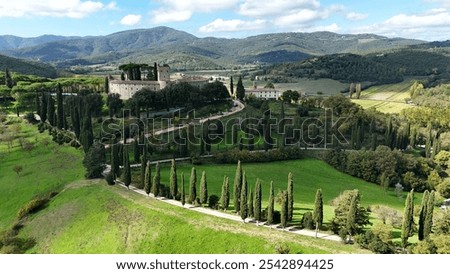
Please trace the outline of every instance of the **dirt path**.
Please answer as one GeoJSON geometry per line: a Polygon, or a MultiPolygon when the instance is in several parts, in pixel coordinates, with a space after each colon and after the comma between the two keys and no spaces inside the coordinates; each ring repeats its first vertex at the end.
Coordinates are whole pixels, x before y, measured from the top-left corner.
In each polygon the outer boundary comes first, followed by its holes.
{"type": "MultiPolygon", "coordinates": [[[[235,215],[226,213],[221,211],[202,207],[196,207],[189,204],[182,205],[179,201],[163,198],[158,197],[156,198],[150,193],[150,197],[156,199],[174,206],[181,207],[185,208],[186,210],[190,210],[198,212],[204,214],[221,218],[233,221],[242,223],[243,222],[240,216],[235,215]]],[[[316,237],[315,231],[308,230],[304,229],[300,229],[293,227],[291,227],[284,229],[276,225],[267,225],[263,223],[257,223],[253,220],[247,218],[245,221],[246,223],[277,230],[304,236],[311,237],[316,237]]],[[[336,235],[329,234],[323,233],[318,233],[317,238],[334,241],[340,242],[342,240],[336,235]]],[[[145,192],[130,185],[130,190],[142,195],[147,196],[145,192]]],[[[127,188],[121,183],[119,183],[120,186],[127,188]]]]}

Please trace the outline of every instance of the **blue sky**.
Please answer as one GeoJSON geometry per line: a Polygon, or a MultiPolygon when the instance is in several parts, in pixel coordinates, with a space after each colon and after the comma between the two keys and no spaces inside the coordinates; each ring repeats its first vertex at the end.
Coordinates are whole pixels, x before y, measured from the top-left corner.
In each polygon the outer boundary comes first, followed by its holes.
{"type": "Polygon", "coordinates": [[[26,37],[31,37],[47,34],[71,36],[104,35],[119,31],[138,28],[149,28],[159,26],[168,26],[191,33],[199,37],[209,36],[235,38],[265,33],[280,32],[298,32],[331,31],[341,33],[373,33],[393,37],[401,37],[428,40],[450,40],[450,0],[375,0],[369,1],[339,0],[223,0],[219,1],[201,0],[69,0],[0,0],[0,35],[9,34],[26,37]]]}

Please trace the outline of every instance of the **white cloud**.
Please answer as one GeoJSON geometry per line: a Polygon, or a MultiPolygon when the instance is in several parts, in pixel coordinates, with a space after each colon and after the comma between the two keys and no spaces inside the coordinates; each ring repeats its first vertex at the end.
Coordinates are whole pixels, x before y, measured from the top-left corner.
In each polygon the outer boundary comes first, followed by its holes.
{"type": "Polygon", "coordinates": [[[106,5],[105,9],[112,10],[118,10],[117,3],[115,2],[111,2],[107,5],[106,5]]]}
{"type": "Polygon", "coordinates": [[[159,23],[178,22],[185,21],[190,19],[194,13],[198,12],[203,13],[207,13],[231,8],[235,6],[240,0],[223,0],[219,1],[201,0],[160,0],[162,7],[156,10],[152,11],[153,19],[154,23],[161,24],[159,23]]]}
{"type": "Polygon", "coordinates": [[[241,31],[256,30],[261,29],[265,27],[267,22],[264,20],[245,21],[237,19],[229,20],[224,20],[219,18],[212,22],[204,26],[200,27],[199,31],[204,33],[223,32],[232,32],[241,31]]]}
{"type": "Polygon", "coordinates": [[[301,29],[297,30],[300,32],[319,32],[323,31],[339,33],[341,30],[341,28],[335,23],[332,24],[323,26],[318,26],[308,27],[301,29]]]}
{"type": "Polygon", "coordinates": [[[120,24],[128,26],[134,26],[140,23],[142,16],[140,15],[134,14],[131,14],[127,15],[121,19],[120,24]]]}
{"type": "Polygon", "coordinates": [[[274,0],[270,1],[250,0],[245,0],[240,6],[238,11],[241,15],[254,17],[273,16],[285,14],[287,12],[293,11],[295,12],[299,10],[305,9],[316,10],[320,8],[320,2],[317,0],[274,0]]]}
{"type": "Polygon", "coordinates": [[[59,17],[82,18],[88,15],[99,11],[105,8],[105,6],[102,2],[96,1],[65,0],[64,1],[58,0],[44,0],[40,1],[30,0],[17,0],[13,1],[9,0],[0,0],[0,17],[22,17],[26,16],[59,17]]]}
{"type": "Polygon", "coordinates": [[[355,12],[351,12],[346,15],[346,19],[350,20],[351,21],[360,21],[365,19],[368,18],[369,15],[367,14],[357,13],[355,12]]]}
{"type": "Polygon", "coordinates": [[[391,37],[401,37],[431,40],[435,40],[448,39],[448,34],[450,31],[450,12],[446,9],[433,9],[420,14],[414,14],[410,15],[404,14],[398,14],[388,19],[383,22],[371,25],[359,27],[352,30],[353,33],[374,33],[391,37]]]}
{"type": "Polygon", "coordinates": [[[328,17],[328,13],[317,10],[304,9],[294,13],[284,16],[282,16],[276,19],[275,20],[275,24],[278,25],[283,26],[302,25],[310,23],[314,21],[325,19],[328,17]]]}

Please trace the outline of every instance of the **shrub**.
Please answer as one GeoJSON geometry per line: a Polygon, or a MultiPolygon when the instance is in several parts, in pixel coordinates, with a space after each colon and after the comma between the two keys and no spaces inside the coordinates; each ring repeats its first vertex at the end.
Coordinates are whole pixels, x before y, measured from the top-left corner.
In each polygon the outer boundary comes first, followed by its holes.
{"type": "Polygon", "coordinates": [[[303,216],[301,222],[303,227],[309,229],[315,229],[315,225],[313,217],[312,212],[305,212],[303,216]]]}
{"type": "MultiPolygon", "coordinates": [[[[280,211],[275,210],[273,214],[273,224],[277,224],[281,222],[281,215],[280,211]]],[[[261,213],[262,221],[267,221],[268,208],[266,207],[267,208],[263,209],[261,213]]]]}
{"type": "Polygon", "coordinates": [[[35,117],[34,113],[30,112],[28,112],[24,117],[28,122],[32,124],[36,124],[40,122],[35,118],[35,117]]]}
{"type": "Polygon", "coordinates": [[[210,195],[208,199],[208,207],[214,209],[218,209],[219,207],[219,202],[220,198],[216,195],[210,195]]]}
{"type": "Polygon", "coordinates": [[[278,254],[289,254],[290,252],[290,247],[288,245],[284,244],[283,245],[279,244],[275,247],[275,253],[278,254]]]}
{"type": "Polygon", "coordinates": [[[35,213],[42,209],[47,205],[50,200],[49,196],[41,198],[37,198],[32,200],[26,204],[18,211],[17,218],[18,219],[20,220],[30,215],[31,214],[35,213]]]}
{"type": "Polygon", "coordinates": [[[109,172],[106,176],[106,178],[105,178],[107,182],[108,185],[113,185],[115,184],[114,177],[112,173],[113,172],[109,172]]]}

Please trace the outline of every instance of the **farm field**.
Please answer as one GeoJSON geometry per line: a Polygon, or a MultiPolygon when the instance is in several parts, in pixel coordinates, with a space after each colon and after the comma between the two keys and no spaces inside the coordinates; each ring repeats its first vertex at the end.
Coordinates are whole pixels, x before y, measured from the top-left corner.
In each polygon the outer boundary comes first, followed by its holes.
{"type": "Polygon", "coordinates": [[[406,99],[410,98],[409,90],[411,86],[415,81],[411,79],[407,79],[400,83],[385,85],[371,87],[366,90],[362,91],[360,99],[352,99],[353,102],[360,105],[365,109],[369,108],[373,108],[381,112],[388,113],[400,113],[404,109],[410,108],[415,106],[406,103],[406,99]]]}

